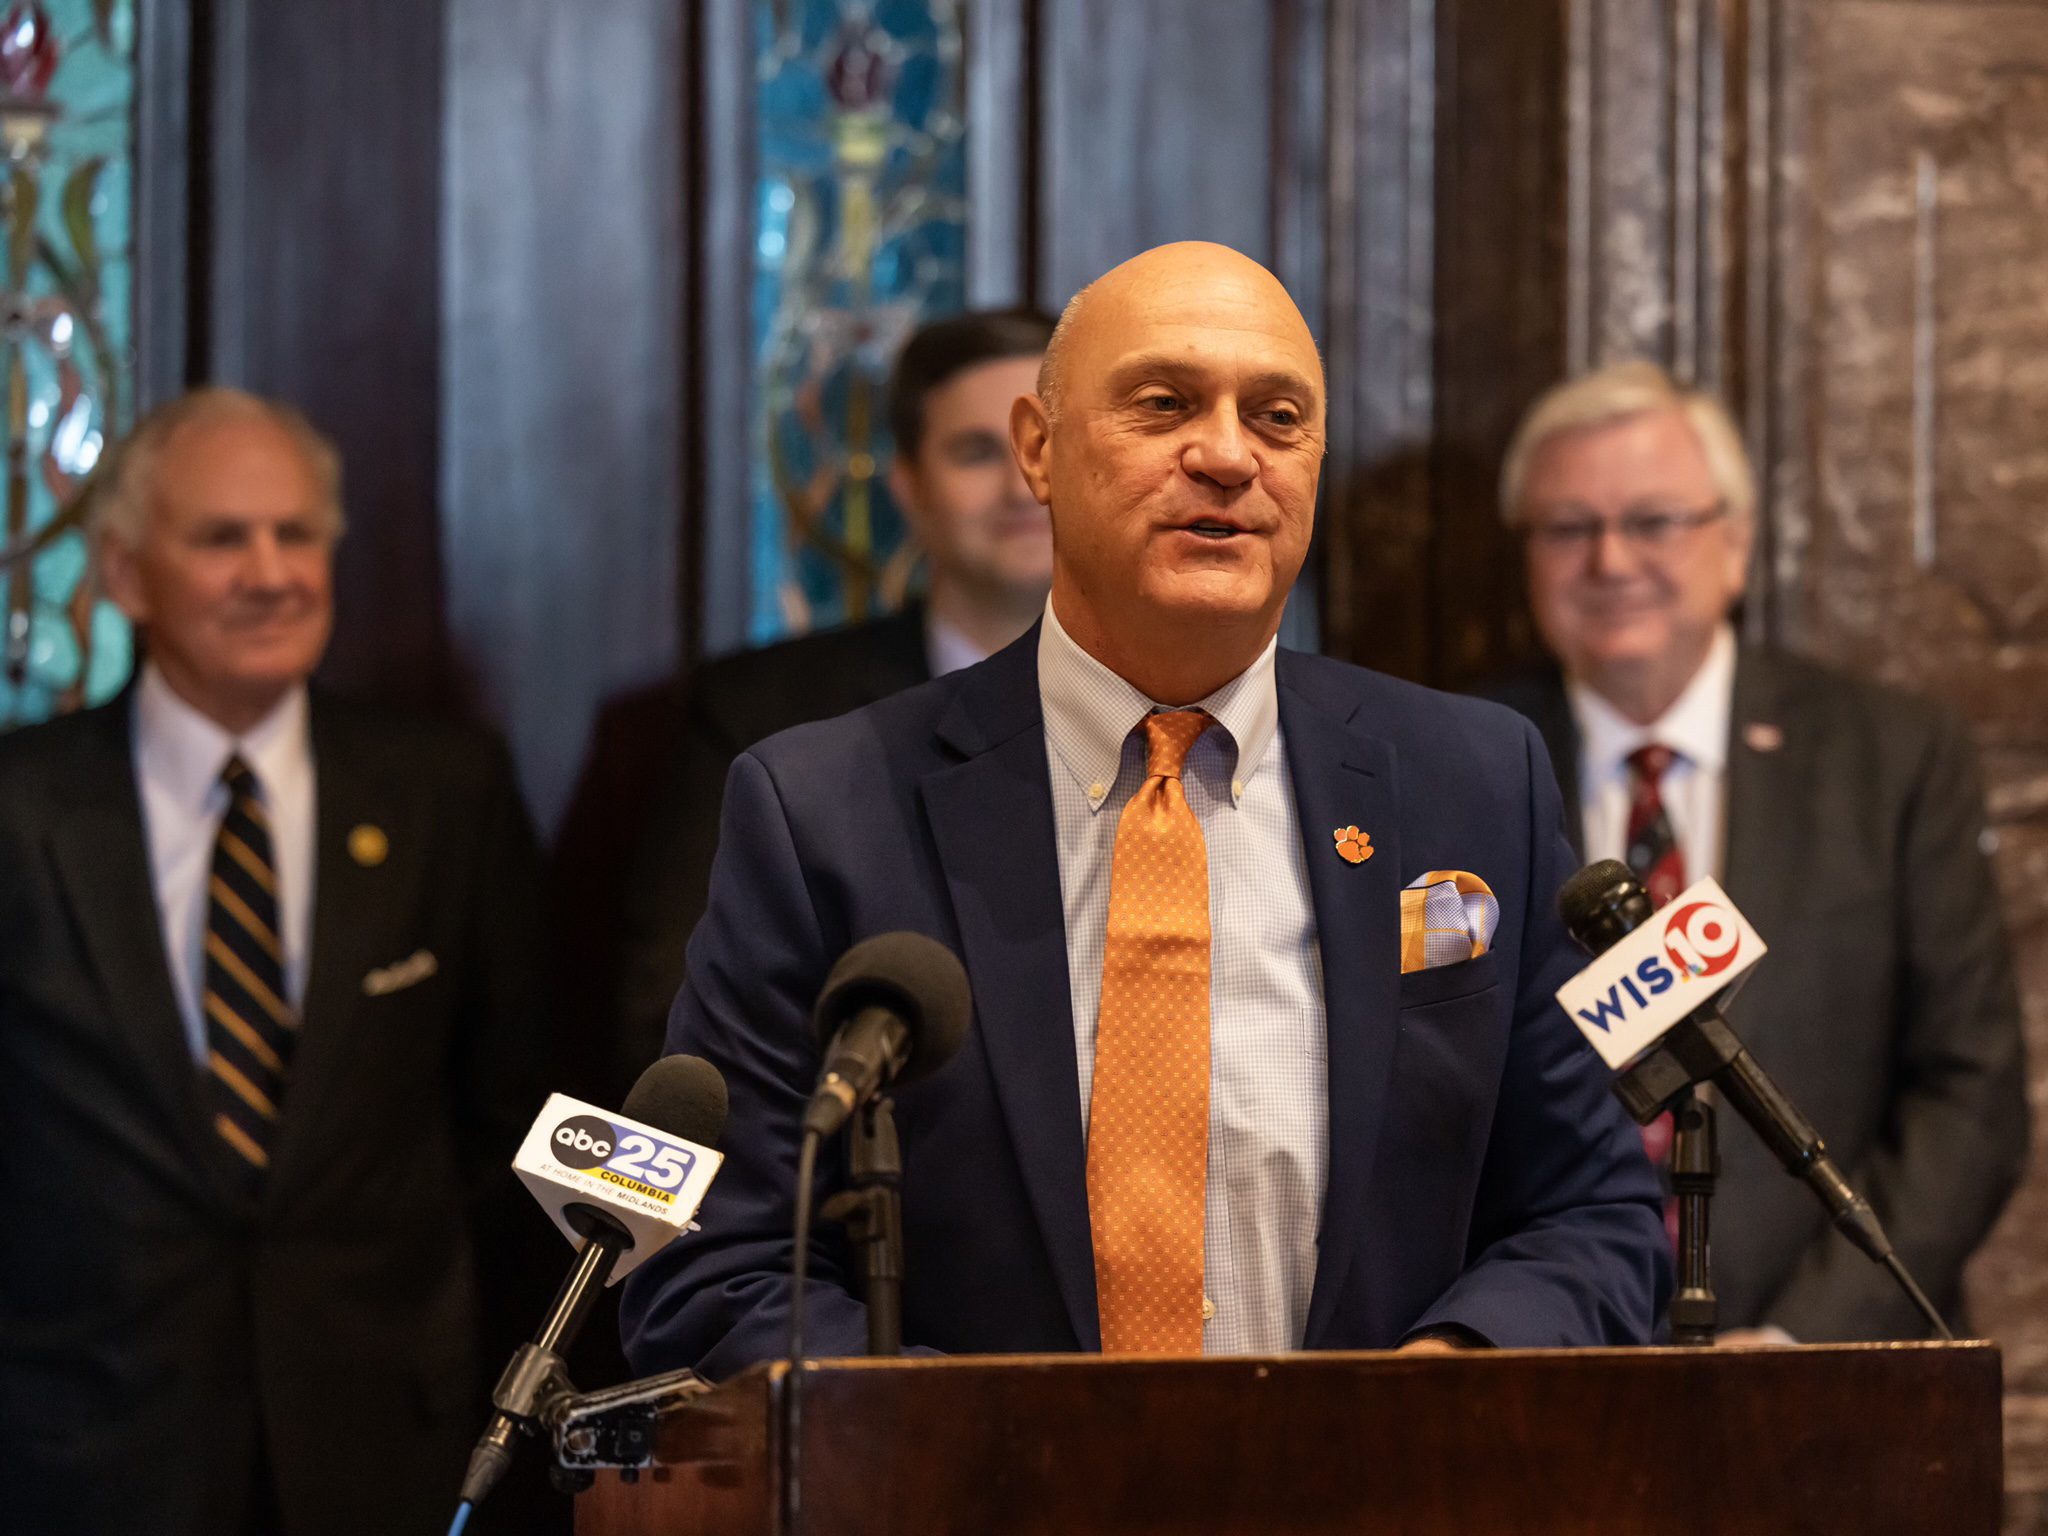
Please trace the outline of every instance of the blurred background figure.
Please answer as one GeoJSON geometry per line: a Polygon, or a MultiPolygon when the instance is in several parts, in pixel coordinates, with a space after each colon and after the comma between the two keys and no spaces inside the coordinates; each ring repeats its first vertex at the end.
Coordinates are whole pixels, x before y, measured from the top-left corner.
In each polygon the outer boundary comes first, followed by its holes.
{"type": "MultiPolygon", "coordinates": [[[[2021,1176],[2027,1140],[2020,1018],[2006,935],[1984,846],[1983,791],[1962,723],[1911,697],[1768,649],[1739,646],[1729,616],[1744,592],[1755,537],[1753,477],[1736,428],[1717,399],[1678,387],[1654,364],[1613,365],[1556,387],[1534,402],[1509,447],[1500,483],[1503,514],[1524,542],[1530,608],[1556,663],[1497,691],[1540,727],[1564,792],[1569,831],[1584,859],[1624,858],[1660,904],[1700,877],[1716,877],[1772,946],[1733,1006],[1733,1020],[1776,1080],[1813,1120],[1936,1304],[1956,1313],[1963,1269],[2021,1176]]],[[[1805,1190],[1783,1174],[1757,1139],[1731,1127],[1719,1140],[1723,1168],[1712,1232],[1723,1327],[1812,1342],[1921,1336],[1925,1327],[1885,1272],[1838,1238],[1805,1190]]],[[[1653,1159],[1668,1167],[1669,1117],[1644,1134],[1653,1159]]]]}
{"type": "Polygon", "coordinates": [[[689,683],[681,732],[645,837],[634,852],[624,911],[622,1083],[659,1054],[668,1014],[682,980],[685,945],[704,906],[726,771],[739,751],[789,726],[841,714],[982,659],[1024,633],[1043,609],[1053,569],[1050,520],[1032,495],[1009,450],[1009,412],[1018,396],[1031,394],[1054,322],[1035,311],[964,313],[923,326],[905,343],[889,378],[888,411],[895,452],[888,483],[927,562],[925,593],[892,615],[731,656],[704,667],[689,683]]]}
{"type": "Polygon", "coordinates": [[[492,736],[355,704],[307,685],[332,628],[332,557],[343,527],[337,453],[291,408],[223,388],[178,397],[144,419],[109,470],[92,522],[107,590],[140,632],[148,656],[132,686],[109,703],[0,738],[0,1114],[16,1151],[0,1174],[9,1240],[0,1282],[0,1505],[10,1529],[43,1533],[350,1533],[442,1529],[483,1403],[480,1354],[479,1273],[512,1290],[535,1215],[504,1166],[541,1098],[542,1000],[535,847],[503,746],[492,736]]]}

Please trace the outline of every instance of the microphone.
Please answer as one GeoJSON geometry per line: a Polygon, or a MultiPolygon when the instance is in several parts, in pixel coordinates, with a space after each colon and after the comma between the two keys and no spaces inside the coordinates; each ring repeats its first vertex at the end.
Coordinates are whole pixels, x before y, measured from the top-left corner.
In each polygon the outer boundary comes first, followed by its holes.
{"type": "MultiPolygon", "coordinates": [[[[819,1082],[804,1114],[798,1157],[789,1335],[791,1361],[803,1359],[805,1293],[814,1176],[821,1141],[838,1131],[890,1081],[914,1081],[944,1064],[962,1044],[972,1013],[971,991],[963,966],[948,948],[925,935],[904,931],[873,936],[845,952],[829,974],[814,1011],[813,1026],[826,1054],[819,1082]]],[[[901,1277],[900,1156],[892,1115],[877,1112],[854,1126],[848,1195],[827,1205],[824,1215],[843,1216],[860,1251],[867,1288],[870,1353],[895,1354],[900,1346],[899,1286],[901,1277]]],[[[791,1380],[790,1436],[794,1444],[801,1413],[801,1372],[791,1380]]]]}
{"type": "Polygon", "coordinates": [[[813,1028],[826,1053],[821,1076],[804,1115],[803,1128],[822,1137],[833,1134],[888,1081],[914,1082],[948,1061],[964,1038],[971,1014],[971,994],[964,968],[948,948],[923,934],[898,932],[871,937],[848,950],[830,972],[814,1011],[813,1028]]]}
{"type": "Polygon", "coordinates": [[[1759,1066],[1719,1012],[1716,1001],[1768,948],[1714,880],[1703,878],[1658,910],[1626,863],[1604,859],[1581,870],[1559,891],[1558,910],[1571,936],[1594,956],[1593,962],[1555,995],[1608,1065],[1619,1069],[1614,1090],[1635,1119],[1646,1126],[1689,1088],[1709,1081],[1762,1138],[1784,1168],[1813,1191],[1838,1229],[1872,1260],[1886,1266],[1942,1336],[1949,1336],[1945,1323],[1903,1267],[1870,1204],[1855,1191],[1832,1160],[1816,1130],[1759,1066]]]}
{"type": "Polygon", "coordinates": [[[729,1112],[726,1084],[716,1068],[700,1058],[680,1054],[663,1057],[641,1073],[618,1116],[558,1093],[550,1096],[513,1161],[513,1169],[578,1251],[576,1260],[535,1337],[516,1352],[493,1392],[493,1417],[474,1448],[462,1486],[458,1526],[495,1485],[509,1466],[518,1435],[532,1433],[547,1402],[571,1390],[564,1358],[601,1293],[686,1229],[723,1160],[715,1148],[729,1112]]]}

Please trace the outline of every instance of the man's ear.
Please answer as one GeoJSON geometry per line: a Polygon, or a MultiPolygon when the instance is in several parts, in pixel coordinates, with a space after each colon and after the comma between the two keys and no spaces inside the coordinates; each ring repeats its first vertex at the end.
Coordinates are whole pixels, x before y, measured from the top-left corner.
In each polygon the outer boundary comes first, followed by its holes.
{"type": "Polygon", "coordinates": [[[148,622],[148,604],[140,574],[138,552],[117,537],[102,532],[94,542],[94,566],[101,588],[131,622],[138,625],[148,622]]]}
{"type": "Polygon", "coordinates": [[[918,490],[916,473],[903,453],[899,451],[891,455],[886,474],[886,484],[892,500],[905,519],[913,536],[921,545],[925,545],[923,506],[918,490]]]}
{"type": "Polygon", "coordinates": [[[1011,447],[1021,471],[1036,501],[1042,505],[1050,506],[1050,470],[1051,432],[1048,414],[1041,398],[1035,394],[1018,397],[1012,404],[1010,416],[1011,447]]]}

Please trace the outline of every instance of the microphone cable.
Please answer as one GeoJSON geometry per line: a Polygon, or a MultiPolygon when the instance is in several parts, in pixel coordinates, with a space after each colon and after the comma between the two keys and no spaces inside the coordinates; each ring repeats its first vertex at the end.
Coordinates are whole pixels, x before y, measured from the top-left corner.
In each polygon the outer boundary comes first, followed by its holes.
{"type": "Polygon", "coordinates": [[[792,1522],[800,1512],[802,1496],[800,1453],[802,1422],[805,1297],[816,1164],[822,1137],[815,1128],[806,1128],[801,1139],[798,1161],[793,1230],[795,1249],[791,1263],[792,1291],[789,1333],[789,1403],[784,1472],[792,1522]]]}

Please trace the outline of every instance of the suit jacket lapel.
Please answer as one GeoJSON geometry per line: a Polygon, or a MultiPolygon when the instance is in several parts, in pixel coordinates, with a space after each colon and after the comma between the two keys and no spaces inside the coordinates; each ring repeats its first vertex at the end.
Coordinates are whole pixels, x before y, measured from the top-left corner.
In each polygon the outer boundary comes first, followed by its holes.
{"type": "Polygon", "coordinates": [[[165,1107],[196,1168],[218,1171],[220,1165],[201,1079],[172,986],[132,762],[131,698],[126,693],[97,712],[100,731],[77,765],[70,804],[61,811],[50,835],[51,851],[96,972],[106,992],[113,1028],[123,1045],[165,1107]]]}
{"type": "Polygon", "coordinates": [[[1037,683],[1037,627],[970,677],[939,727],[940,740],[963,759],[927,774],[920,788],[959,928],[994,1086],[1080,1348],[1100,1348],[1066,945],[1055,827],[1037,683]]]}
{"type": "Polygon", "coordinates": [[[1814,804],[1818,766],[1812,735],[1785,686],[1785,676],[1766,653],[1746,649],[1738,655],[1731,711],[1726,788],[1726,834],[1723,887],[1767,943],[1797,926],[1801,868],[1808,867],[1805,850],[1807,819],[1800,808],[1814,804]]]}
{"type": "Polygon", "coordinates": [[[1401,809],[1392,747],[1356,727],[1357,700],[1319,683],[1315,674],[1284,651],[1279,658],[1280,719],[1316,916],[1326,1011],[1329,1117],[1328,1175],[1305,1342],[1312,1347],[1328,1328],[1359,1245],[1366,1203],[1360,1195],[1372,1173],[1398,1025],[1400,842],[1401,809]],[[1354,824],[1370,835],[1374,855],[1356,866],[1336,856],[1333,831],[1354,824]]]}
{"type": "Polygon", "coordinates": [[[310,709],[315,771],[315,883],[307,983],[301,1013],[301,1034],[292,1063],[277,1153],[265,1195],[274,1195],[320,1140],[320,1118],[346,1061],[350,1030],[365,974],[389,959],[385,914],[398,908],[390,892],[410,888],[408,878],[423,850],[416,844],[417,830],[405,822],[403,801],[386,781],[378,760],[365,754],[334,703],[315,692],[310,709]],[[351,847],[351,832],[366,825],[385,833],[385,855],[375,863],[359,861],[351,847]]]}

